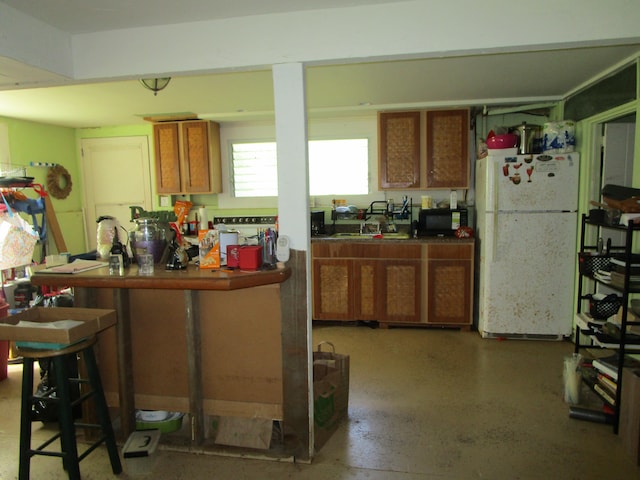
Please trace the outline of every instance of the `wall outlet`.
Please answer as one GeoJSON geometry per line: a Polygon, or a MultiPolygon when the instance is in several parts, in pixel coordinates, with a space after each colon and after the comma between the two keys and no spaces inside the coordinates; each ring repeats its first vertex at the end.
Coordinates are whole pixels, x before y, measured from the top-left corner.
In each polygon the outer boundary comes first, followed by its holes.
{"type": "Polygon", "coordinates": [[[163,195],[161,196],[160,197],[160,206],[163,207],[170,207],[171,205],[170,196],[163,195]]]}

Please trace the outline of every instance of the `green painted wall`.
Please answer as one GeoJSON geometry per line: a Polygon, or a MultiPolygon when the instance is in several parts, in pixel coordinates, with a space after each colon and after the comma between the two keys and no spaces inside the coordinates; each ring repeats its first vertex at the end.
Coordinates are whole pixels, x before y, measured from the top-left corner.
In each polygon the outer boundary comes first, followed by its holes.
{"type": "MultiPolygon", "coordinates": [[[[82,225],[82,216],[83,194],[80,180],[81,176],[77,154],[75,129],[42,124],[4,117],[0,117],[0,123],[7,125],[8,130],[10,158],[12,165],[26,166],[27,176],[34,177],[34,183],[46,185],[47,175],[49,169],[45,167],[30,167],[29,162],[45,162],[61,164],[69,173],[72,181],[72,188],[70,194],[64,199],[58,199],[52,198],[52,203],[66,243],[66,250],[72,253],[83,253],[85,246],[84,229],[82,225]]],[[[37,195],[32,189],[28,188],[21,191],[28,197],[37,199],[37,195]]],[[[55,245],[50,235],[48,253],[56,253],[55,245]]],[[[37,251],[35,259],[39,259],[41,252],[37,251]]]]}
{"type": "Polygon", "coordinates": [[[102,138],[128,136],[147,136],[151,138],[153,134],[152,124],[145,124],[141,125],[121,126],[110,127],[90,128],[76,129],[76,135],[78,140],[86,138],[102,138]]]}

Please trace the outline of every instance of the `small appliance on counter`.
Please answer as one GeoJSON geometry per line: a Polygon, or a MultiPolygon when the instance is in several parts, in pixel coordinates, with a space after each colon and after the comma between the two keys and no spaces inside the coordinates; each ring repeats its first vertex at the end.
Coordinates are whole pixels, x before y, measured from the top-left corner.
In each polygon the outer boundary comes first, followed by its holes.
{"type": "Polygon", "coordinates": [[[311,236],[319,236],[325,234],[325,211],[311,211],[311,236]]]}
{"type": "Polygon", "coordinates": [[[433,208],[420,210],[417,228],[417,235],[420,237],[437,237],[454,236],[457,229],[462,226],[468,226],[468,211],[464,208],[448,209],[450,208],[433,208]]]}

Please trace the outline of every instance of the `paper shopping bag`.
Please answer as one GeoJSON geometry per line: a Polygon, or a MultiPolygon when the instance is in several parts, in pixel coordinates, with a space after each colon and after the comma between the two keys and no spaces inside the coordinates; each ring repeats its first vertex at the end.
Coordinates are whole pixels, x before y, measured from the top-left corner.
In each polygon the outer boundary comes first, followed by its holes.
{"type": "Polygon", "coordinates": [[[340,421],[348,416],[349,380],[349,356],[335,353],[335,347],[330,342],[321,342],[313,353],[313,384],[314,406],[314,435],[316,451],[320,449],[337,429],[340,421]],[[331,351],[322,351],[322,344],[331,346],[331,351]]]}

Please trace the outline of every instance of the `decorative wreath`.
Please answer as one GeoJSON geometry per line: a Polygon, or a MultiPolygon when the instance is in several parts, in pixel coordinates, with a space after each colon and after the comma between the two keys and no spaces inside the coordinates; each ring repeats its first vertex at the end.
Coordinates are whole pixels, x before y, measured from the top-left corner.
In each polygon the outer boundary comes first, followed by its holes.
{"type": "Polygon", "coordinates": [[[63,166],[58,164],[50,168],[47,175],[47,190],[51,196],[57,199],[64,199],[68,196],[72,189],[72,182],[70,174],[63,166]]]}

